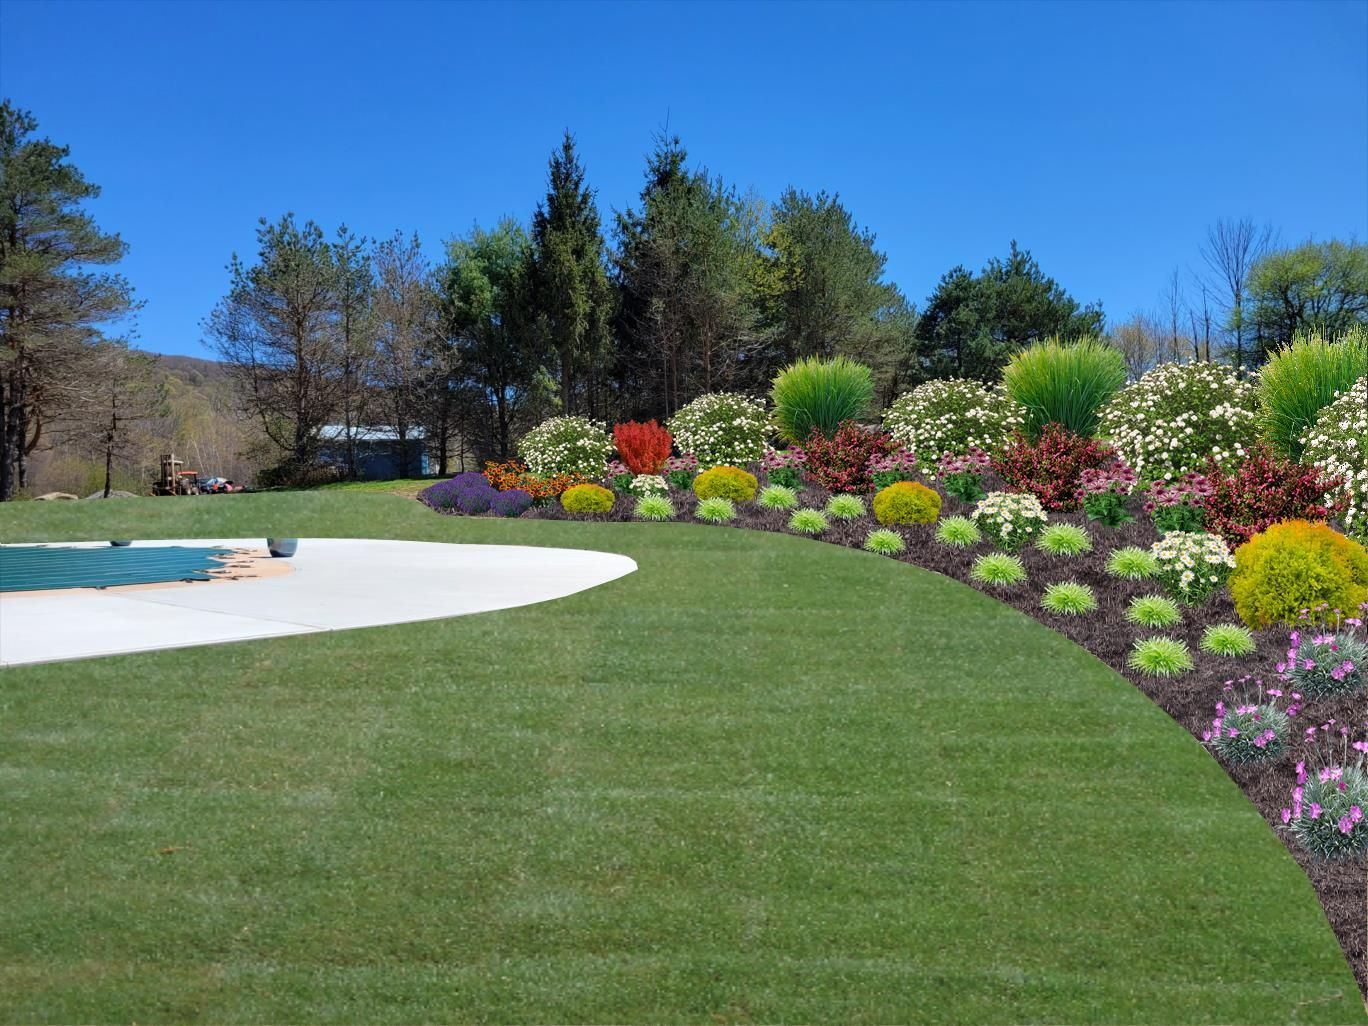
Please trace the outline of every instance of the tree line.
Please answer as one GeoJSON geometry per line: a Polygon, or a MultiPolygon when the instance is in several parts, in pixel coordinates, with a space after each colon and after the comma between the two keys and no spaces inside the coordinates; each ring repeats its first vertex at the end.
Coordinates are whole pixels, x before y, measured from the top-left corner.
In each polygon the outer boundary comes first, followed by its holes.
{"type": "MultiPolygon", "coordinates": [[[[1249,366],[1308,326],[1331,332],[1368,319],[1368,248],[1336,240],[1284,247],[1249,221],[1219,221],[1208,234],[1201,272],[1174,273],[1162,308],[1108,327],[1101,303],[1079,303],[1017,243],[976,271],[958,266],[944,274],[919,311],[886,276],[887,257],[836,194],[789,188],[772,203],[694,164],[678,136],[660,136],[646,160],[639,195],[606,224],[569,131],[547,161],[546,191],[525,222],[511,217],[451,239],[432,262],[413,233],[373,240],[287,215],[258,223],[255,254],[229,260],[227,293],[204,319],[204,337],[230,374],[251,460],[280,482],[308,477],[326,450],[353,473],[364,429],[382,424],[402,440],[421,438],[443,474],[464,461],[509,457],[521,432],[554,412],[603,420],[663,418],[708,390],[764,391],[777,370],[798,357],[846,355],[872,367],[880,404],[926,378],[955,375],[993,381],[1012,352],[1042,337],[1108,334],[1136,375],[1163,359],[1224,359],[1249,366]]],[[[102,232],[80,206],[99,192],[69,161],[69,150],[37,137],[34,118],[5,101],[0,111],[0,499],[26,486],[30,456],[47,444],[78,444],[113,466],[127,456],[133,425],[166,415],[166,378],[118,332],[137,308],[127,281],[111,270],[126,250],[119,237],[102,232]]]]}

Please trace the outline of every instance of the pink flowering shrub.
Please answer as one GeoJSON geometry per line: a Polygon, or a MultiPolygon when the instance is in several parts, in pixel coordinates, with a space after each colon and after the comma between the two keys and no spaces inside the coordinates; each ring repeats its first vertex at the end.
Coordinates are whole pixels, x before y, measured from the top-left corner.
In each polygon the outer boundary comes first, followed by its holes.
{"type": "Polygon", "coordinates": [[[1280,688],[1263,688],[1262,681],[1254,680],[1255,696],[1237,695],[1235,689],[1237,683],[1248,689],[1251,678],[1247,676],[1238,681],[1226,681],[1222,699],[1217,702],[1210,728],[1202,732],[1202,739],[1218,757],[1231,764],[1271,761],[1282,755],[1291,739],[1291,719],[1300,708],[1301,694],[1294,692],[1290,695],[1291,703],[1284,709],[1278,708],[1278,701],[1285,696],[1280,688]]]}
{"type": "Polygon", "coordinates": [[[1282,809],[1282,823],[1308,851],[1321,860],[1361,857],[1368,849],[1368,775],[1365,771],[1365,757],[1368,753],[1368,742],[1361,727],[1354,732],[1332,719],[1317,727],[1306,728],[1305,734],[1312,756],[1296,763],[1296,782],[1291,795],[1291,805],[1282,809]]]}

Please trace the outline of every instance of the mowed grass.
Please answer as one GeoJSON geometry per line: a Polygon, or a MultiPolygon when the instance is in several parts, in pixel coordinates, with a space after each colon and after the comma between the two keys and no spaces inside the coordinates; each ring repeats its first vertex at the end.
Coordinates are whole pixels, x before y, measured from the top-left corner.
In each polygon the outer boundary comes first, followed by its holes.
{"type": "Polygon", "coordinates": [[[1253,809],[1200,746],[1115,674],[1061,637],[971,589],[883,558],[793,537],[698,526],[449,519],[396,496],[312,493],[3,507],[3,541],[122,537],[345,535],[600,548],[632,555],[640,572],[556,603],[435,622],[0,671],[0,873],[0,1020],[184,1022],[1362,1022],[1357,988],[1306,879],[1253,809]]]}

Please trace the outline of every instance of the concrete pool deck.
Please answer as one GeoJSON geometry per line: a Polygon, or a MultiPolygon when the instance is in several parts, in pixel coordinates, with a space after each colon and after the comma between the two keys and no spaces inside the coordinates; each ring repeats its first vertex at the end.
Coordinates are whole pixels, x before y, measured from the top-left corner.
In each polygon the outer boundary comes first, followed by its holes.
{"type": "MultiPolygon", "coordinates": [[[[621,578],[637,569],[634,560],[617,554],[571,549],[356,539],[301,539],[297,554],[289,559],[292,573],[244,580],[218,580],[181,586],[110,590],[82,588],[40,593],[11,592],[0,596],[0,667],[444,618],[527,605],[563,597],[621,578]]],[[[261,539],[186,539],[134,542],[138,546],[196,545],[240,549],[260,549],[261,539]]],[[[56,543],[76,547],[104,547],[106,542],[56,543]]]]}

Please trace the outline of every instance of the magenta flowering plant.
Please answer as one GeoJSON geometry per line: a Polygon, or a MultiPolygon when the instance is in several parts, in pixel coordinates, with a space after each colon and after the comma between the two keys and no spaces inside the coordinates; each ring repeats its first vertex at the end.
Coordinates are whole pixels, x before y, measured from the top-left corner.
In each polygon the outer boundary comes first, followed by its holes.
{"type": "Polygon", "coordinates": [[[796,489],[801,486],[803,473],[807,462],[806,452],[799,446],[794,446],[781,450],[767,446],[761,461],[761,467],[765,474],[768,484],[796,489]]]}
{"type": "Polygon", "coordinates": [[[1196,532],[1204,530],[1205,520],[1202,503],[1212,494],[1212,486],[1204,475],[1192,471],[1173,481],[1155,480],[1149,486],[1143,509],[1149,515],[1155,527],[1161,534],[1173,531],[1196,532]]]}
{"type": "Polygon", "coordinates": [[[982,485],[982,477],[992,468],[992,461],[988,454],[979,448],[972,448],[963,454],[945,453],[940,459],[937,466],[937,479],[946,493],[966,502],[977,502],[986,495],[982,485]]]}
{"type": "Polygon", "coordinates": [[[1301,694],[1294,692],[1287,696],[1281,688],[1264,688],[1262,681],[1245,676],[1238,681],[1225,681],[1222,698],[1215,703],[1215,715],[1201,735],[1203,743],[1209,745],[1215,754],[1228,763],[1239,764],[1270,761],[1282,755],[1291,741],[1291,720],[1300,709],[1301,694]],[[1290,700],[1285,708],[1279,708],[1278,703],[1286,697],[1290,700]]]}
{"type": "Polygon", "coordinates": [[[1362,687],[1365,679],[1363,671],[1368,664],[1368,644],[1361,635],[1363,621],[1361,617],[1343,617],[1339,610],[1327,612],[1323,604],[1315,609],[1303,611],[1298,628],[1290,632],[1288,648],[1282,661],[1277,664],[1277,671],[1289,684],[1298,688],[1310,698],[1317,699],[1351,693],[1362,687]],[[1334,625],[1322,627],[1315,626],[1328,621],[1334,625]]]}
{"type": "Polygon", "coordinates": [[[918,466],[917,457],[910,449],[898,448],[890,452],[872,454],[869,461],[868,469],[875,491],[880,490],[900,481],[916,481],[918,466]]]}
{"type": "Polygon", "coordinates": [[[1121,460],[1104,467],[1087,469],[1080,474],[1077,499],[1089,519],[1100,522],[1109,527],[1116,528],[1136,520],[1127,508],[1129,498],[1137,486],[1138,478],[1134,470],[1121,460]]]}
{"type": "Polygon", "coordinates": [[[1368,753],[1368,722],[1354,730],[1331,719],[1319,726],[1306,729],[1307,755],[1296,763],[1296,781],[1291,796],[1291,805],[1282,809],[1282,823],[1314,857],[1324,859],[1362,857],[1368,850],[1368,774],[1365,770],[1365,757],[1368,753]]]}
{"type": "Polygon", "coordinates": [[[673,456],[666,459],[662,472],[670,487],[680,490],[688,490],[698,469],[699,462],[696,456],[687,453],[677,457],[673,456]]]}

